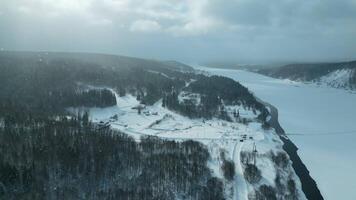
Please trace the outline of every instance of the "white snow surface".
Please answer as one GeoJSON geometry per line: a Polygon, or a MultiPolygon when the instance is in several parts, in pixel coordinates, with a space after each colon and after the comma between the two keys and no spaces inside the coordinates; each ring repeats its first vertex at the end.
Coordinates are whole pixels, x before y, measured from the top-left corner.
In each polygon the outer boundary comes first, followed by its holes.
{"type": "Polygon", "coordinates": [[[190,101],[195,105],[199,105],[201,101],[201,95],[197,93],[195,93],[183,91],[184,92],[182,92],[178,95],[178,99],[180,103],[181,103],[185,101],[190,101]]]}
{"type": "MultiPolygon", "coordinates": [[[[227,199],[236,199],[247,200],[248,195],[261,184],[265,184],[274,186],[274,179],[276,175],[275,166],[271,159],[263,156],[271,151],[282,151],[282,144],[280,140],[273,130],[263,130],[260,123],[253,122],[246,125],[234,122],[229,122],[218,119],[205,120],[201,119],[190,119],[167,109],[163,107],[161,100],[151,106],[146,106],[139,115],[137,110],[131,108],[140,104],[133,95],[127,95],[123,97],[119,97],[115,91],[111,89],[110,90],[116,94],[117,106],[105,108],[70,108],[72,112],[77,113],[79,109],[86,109],[90,114],[92,122],[110,122],[111,127],[130,135],[139,142],[141,135],[151,135],[160,137],[164,139],[181,141],[191,139],[201,142],[206,145],[211,156],[208,165],[214,176],[218,177],[224,180],[225,188],[225,195],[227,199]],[[243,175],[243,166],[240,160],[240,151],[252,151],[253,143],[256,144],[258,152],[261,158],[257,158],[257,166],[261,170],[263,178],[261,182],[253,185],[246,182],[243,175]],[[223,178],[223,173],[221,169],[222,161],[220,151],[224,151],[226,158],[233,160],[236,168],[236,177],[231,183],[223,178]],[[246,139],[243,138],[245,134],[246,139]]],[[[306,199],[301,190],[300,182],[289,163],[288,170],[285,176],[293,178],[296,182],[300,199],[306,199]]],[[[239,109],[242,114],[253,116],[252,111],[244,111],[242,107],[239,109]]]]}
{"type": "Polygon", "coordinates": [[[333,71],[326,75],[321,77],[320,79],[315,81],[317,84],[329,86],[336,88],[351,89],[352,89],[352,86],[350,84],[350,80],[355,69],[339,69],[341,70],[337,70],[333,71]]]}
{"type": "MultiPolygon", "coordinates": [[[[356,199],[356,150],[355,146],[356,136],[356,94],[349,91],[336,89],[328,87],[321,87],[314,84],[305,84],[288,80],[275,79],[258,74],[239,70],[206,68],[199,67],[200,70],[205,70],[212,74],[229,77],[239,82],[248,88],[258,97],[270,103],[278,108],[279,112],[279,120],[281,125],[287,133],[299,133],[307,135],[290,135],[291,140],[300,148],[298,152],[313,177],[316,181],[323,195],[324,199],[331,200],[336,200],[340,199],[351,200],[356,199]]],[[[344,77],[345,72],[339,72],[340,77],[344,77]]]]}

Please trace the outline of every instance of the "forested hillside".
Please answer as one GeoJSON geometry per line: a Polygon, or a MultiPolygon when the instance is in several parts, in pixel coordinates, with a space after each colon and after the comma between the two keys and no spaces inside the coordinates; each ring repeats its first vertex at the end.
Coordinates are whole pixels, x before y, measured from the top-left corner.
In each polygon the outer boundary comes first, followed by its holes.
{"type": "Polygon", "coordinates": [[[356,89],[356,61],[350,61],[352,62],[329,63],[300,64],[294,64],[286,65],[281,67],[273,68],[269,68],[258,70],[257,72],[273,77],[307,82],[314,82],[320,84],[325,84],[337,88],[356,89]]]}
{"type": "Polygon", "coordinates": [[[199,76],[197,80],[192,82],[187,87],[183,88],[183,92],[198,94],[200,97],[200,104],[195,104],[190,99],[179,103],[178,93],[176,92],[167,93],[162,102],[169,108],[184,114],[190,117],[197,118],[203,117],[209,119],[213,117],[218,117],[230,121],[232,120],[225,111],[225,106],[234,105],[242,105],[254,110],[260,111],[258,118],[264,122],[268,114],[267,109],[259,102],[256,99],[245,87],[229,78],[218,76],[199,76]]]}
{"type": "Polygon", "coordinates": [[[152,137],[143,137],[139,143],[124,134],[107,129],[97,130],[84,118],[73,118],[69,120],[65,117],[57,120],[49,120],[23,125],[12,123],[8,123],[0,129],[0,199],[138,199],[167,199],[195,197],[193,199],[223,199],[222,192],[222,183],[217,179],[212,177],[206,165],[209,155],[207,151],[201,144],[191,141],[181,142],[167,141],[152,137]]]}
{"type": "Polygon", "coordinates": [[[122,96],[129,93],[137,97],[142,103],[151,105],[162,98],[169,99],[166,106],[183,114],[193,117],[206,117],[219,116],[216,112],[223,99],[226,104],[238,103],[262,111],[261,120],[266,116],[266,109],[258,103],[245,87],[230,79],[222,77],[208,77],[192,73],[190,68],[183,64],[178,68],[179,62],[167,62],[149,61],[134,58],[84,54],[38,53],[16,53],[6,52],[0,54],[0,68],[2,72],[0,78],[0,115],[16,111],[23,112],[29,112],[43,116],[45,114],[64,114],[65,108],[79,106],[94,107],[103,107],[115,105],[114,95],[107,91],[105,87],[114,88],[122,96]],[[198,108],[185,109],[191,105],[178,105],[177,95],[183,90],[187,90],[203,94],[205,99],[198,108]],[[203,114],[199,114],[204,106],[207,110],[203,114]],[[95,89],[86,87],[90,85],[99,87],[95,89]],[[185,85],[193,80],[193,84],[187,87],[185,85]],[[99,59],[93,62],[93,58],[99,59]],[[220,100],[216,100],[219,96],[220,100]]]}
{"type": "MultiPolygon", "coordinates": [[[[163,62],[131,58],[91,54],[22,53],[2,52],[0,58],[0,199],[161,199],[209,199],[214,200],[225,199],[223,181],[213,176],[207,165],[210,155],[205,146],[199,142],[187,141],[181,142],[160,139],[150,136],[143,136],[137,141],[123,133],[92,123],[87,112],[72,113],[68,108],[106,108],[116,106],[118,97],[133,96],[143,105],[153,105],[161,100],[164,107],[191,118],[218,118],[232,122],[231,115],[227,115],[226,106],[240,106],[257,114],[256,121],[265,122],[268,111],[246,88],[229,78],[195,74],[190,67],[176,62],[163,62]],[[201,98],[197,105],[189,101],[181,101],[180,96],[186,93],[198,94],[201,98]]],[[[233,117],[241,119],[235,109],[233,117]]]]}
{"type": "Polygon", "coordinates": [[[2,114],[9,108],[19,108],[21,111],[25,110],[33,112],[50,113],[54,112],[59,113],[63,112],[63,108],[71,106],[91,106],[93,105],[101,107],[115,104],[112,97],[105,91],[98,92],[82,91],[81,85],[109,86],[115,88],[123,95],[128,92],[141,93],[146,94],[142,100],[151,103],[159,99],[159,96],[165,91],[170,91],[172,87],[179,89],[184,86],[184,78],[188,77],[178,77],[182,74],[161,66],[157,65],[157,69],[152,66],[140,65],[132,61],[132,65],[125,63],[117,62],[116,66],[102,65],[84,60],[51,56],[48,58],[43,55],[32,54],[18,55],[14,53],[8,54],[0,54],[0,68],[2,73],[0,75],[0,98],[2,114]],[[168,75],[173,75],[177,74],[178,78],[168,78],[157,73],[152,73],[147,69],[155,69],[171,73],[168,75]],[[87,97],[93,100],[89,103],[87,97]],[[10,106],[13,104],[17,106],[10,106]]]}

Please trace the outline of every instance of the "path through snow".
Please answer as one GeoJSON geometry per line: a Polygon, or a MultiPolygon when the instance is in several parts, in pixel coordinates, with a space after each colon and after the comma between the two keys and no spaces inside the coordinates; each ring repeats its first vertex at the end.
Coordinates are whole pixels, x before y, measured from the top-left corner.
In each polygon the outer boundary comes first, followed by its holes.
{"type": "Polygon", "coordinates": [[[235,169],[236,173],[235,180],[234,200],[248,200],[248,193],[246,181],[243,174],[243,169],[241,163],[240,155],[242,148],[244,144],[243,142],[236,142],[236,144],[235,144],[232,156],[232,160],[234,161],[235,165],[235,169]]]}

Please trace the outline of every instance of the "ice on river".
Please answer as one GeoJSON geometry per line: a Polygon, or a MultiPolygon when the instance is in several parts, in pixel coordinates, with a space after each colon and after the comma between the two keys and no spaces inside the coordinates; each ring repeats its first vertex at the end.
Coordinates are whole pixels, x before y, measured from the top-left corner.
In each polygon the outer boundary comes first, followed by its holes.
{"type": "Polygon", "coordinates": [[[349,91],[310,84],[299,83],[287,80],[280,80],[260,75],[255,73],[238,70],[204,68],[200,68],[212,74],[224,76],[232,78],[238,81],[248,88],[258,97],[272,104],[278,108],[279,112],[279,120],[281,125],[287,133],[295,133],[308,134],[303,136],[299,135],[289,136],[292,140],[299,148],[299,154],[309,170],[312,176],[316,181],[325,199],[356,199],[356,175],[355,171],[356,167],[356,94],[349,91]]]}

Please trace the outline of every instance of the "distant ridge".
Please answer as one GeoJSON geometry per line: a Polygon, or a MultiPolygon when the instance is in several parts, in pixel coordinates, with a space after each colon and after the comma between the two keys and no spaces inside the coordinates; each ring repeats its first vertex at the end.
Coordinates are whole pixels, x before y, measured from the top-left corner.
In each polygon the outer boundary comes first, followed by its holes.
{"type": "Polygon", "coordinates": [[[44,61],[47,61],[61,59],[69,59],[76,60],[84,62],[93,63],[104,66],[109,67],[136,67],[159,68],[168,68],[172,70],[183,71],[195,71],[192,67],[177,61],[162,61],[150,59],[146,59],[126,56],[119,55],[105,54],[95,53],[57,52],[48,52],[40,51],[42,52],[20,51],[0,51],[0,57],[13,57],[27,59],[36,59],[44,61]]]}
{"type": "Polygon", "coordinates": [[[325,85],[336,88],[350,89],[355,90],[356,88],[356,61],[347,61],[349,62],[326,63],[313,63],[297,64],[293,64],[285,65],[281,67],[256,70],[256,72],[269,76],[276,78],[284,79],[288,79],[296,81],[305,82],[310,82],[315,83],[321,85],[325,85]]]}

